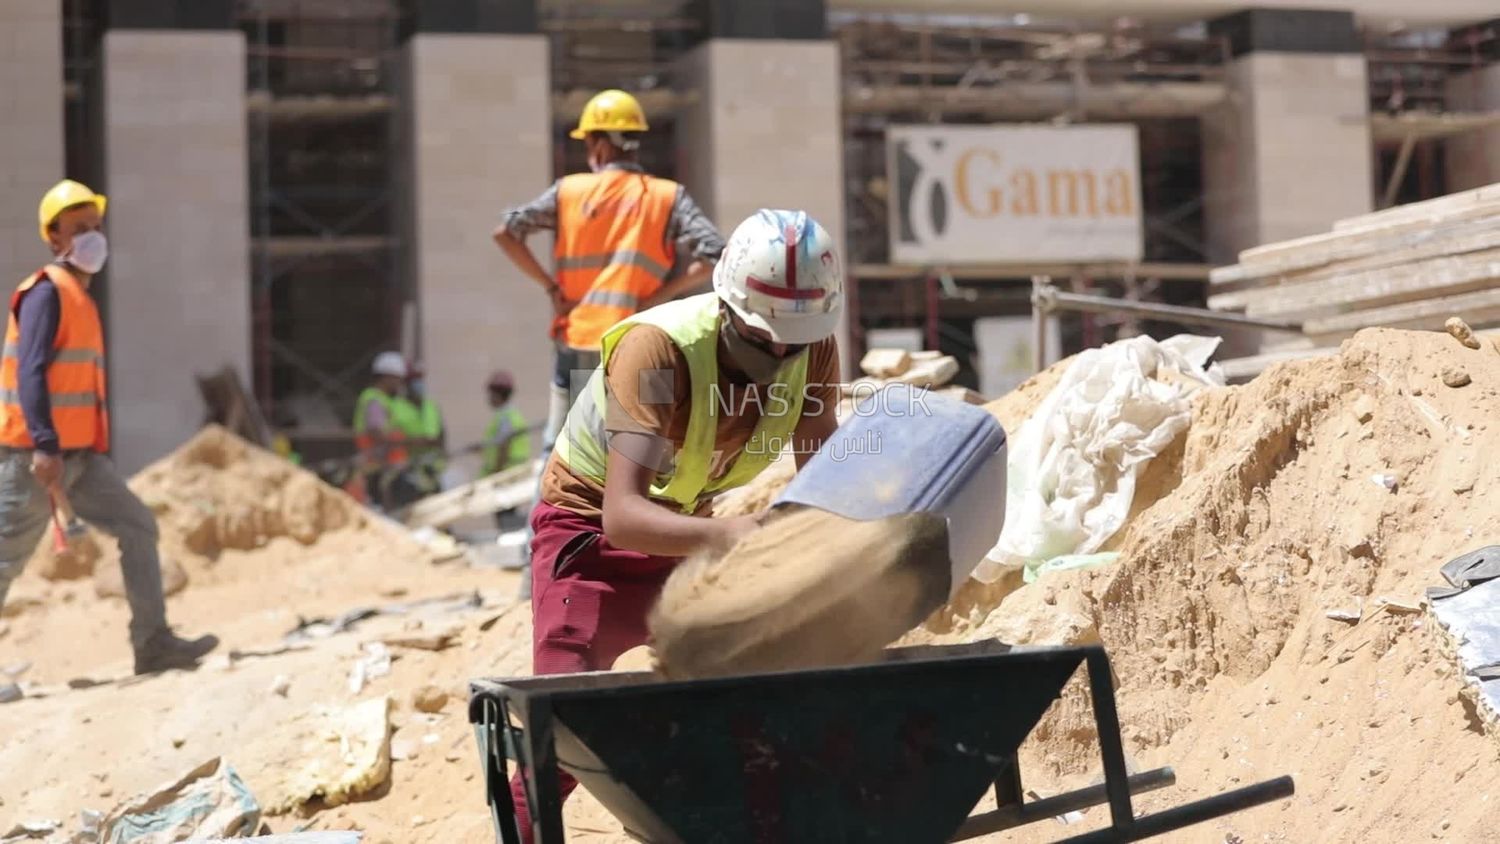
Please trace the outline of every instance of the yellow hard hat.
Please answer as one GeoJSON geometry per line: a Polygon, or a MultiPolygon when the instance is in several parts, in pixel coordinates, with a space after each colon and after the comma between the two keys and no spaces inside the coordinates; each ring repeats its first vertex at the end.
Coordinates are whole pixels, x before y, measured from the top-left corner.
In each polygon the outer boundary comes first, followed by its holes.
{"type": "Polygon", "coordinates": [[[637,132],[649,130],[645,114],[638,100],[630,94],[618,89],[611,89],[600,92],[590,99],[581,113],[578,126],[570,132],[570,138],[583,140],[589,132],[600,131],[604,132],[617,131],[637,132]]]}
{"type": "Polygon", "coordinates": [[[102,216],[106,212],[107,198],[103,195],[97,194],[87,186],[69,179],[64,179],[48,190],[42,199],[38,211],[39,229],[42,240],[49,243],[48,230],[51,225],[64,210],[73,206],[93,202],[102,216]]]}

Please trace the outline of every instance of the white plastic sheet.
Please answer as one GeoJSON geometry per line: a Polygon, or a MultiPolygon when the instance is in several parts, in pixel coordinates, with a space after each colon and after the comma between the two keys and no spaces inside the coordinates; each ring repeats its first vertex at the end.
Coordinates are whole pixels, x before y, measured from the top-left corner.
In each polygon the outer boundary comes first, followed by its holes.
{"type": "Polygon", "coordinates": [[[1222,386],[1225,380],[1217,365],[1204,368],[1221,339],[1181,334],[1162,342],[1140,336],[1081,353],[1034,414],[1010,438],[1005,524],[996,544],[973,576],[991,583],[1007,569],[1024,568],[1028,582],[1039,572],[1107,563],[1113,557],[1094,553],[1122,527],[1131,507],[1139,474],[1148,462],[1162,452],[1190,423],[1190,395],[1206,386],[1222,386]]]}
{"type": "Polygon", "coordinates": [[[233,768],[219,758],[213,758],[200,765],[176,781],[123,801],[102,820],[100,840],[106,844],[167,844],[210,837],[244,837],[255,833],[260,823],[261,807],[233,768]]]}

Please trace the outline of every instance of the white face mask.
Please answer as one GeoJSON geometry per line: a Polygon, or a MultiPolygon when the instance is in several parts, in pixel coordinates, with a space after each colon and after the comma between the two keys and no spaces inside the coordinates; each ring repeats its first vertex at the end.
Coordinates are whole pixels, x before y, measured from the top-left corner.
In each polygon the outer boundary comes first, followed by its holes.
{"type": "Polygon", "coordinates": [[[97,231],[90,231],[75,236],[69,251],[64,257],[65,261],[82,272],[91,275],[98,273],[105,263],[108,255],[108,244],[104,235],[97,231]]]}

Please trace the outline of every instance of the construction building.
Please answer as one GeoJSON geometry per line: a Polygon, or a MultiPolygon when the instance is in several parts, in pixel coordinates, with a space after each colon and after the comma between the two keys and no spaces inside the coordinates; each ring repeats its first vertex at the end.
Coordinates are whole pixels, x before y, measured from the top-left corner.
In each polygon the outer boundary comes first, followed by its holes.
{"type": "MultiPolygon", "coordinates": [[[[376,352],[397,347],[427,362],[429,390],[447,412],[452,445],[477,439],[486,415],[481,386],[492,368],[514,370],[523,411],[544,417],[549,305],[490,242],[502,209],[537,195],[554,177],[583,168],[582,147],[565,136],[587,96],[606,87],[639,93],[653,125],[642,155],[650,171],[682,180],[725,233],[758,206],[804,208],[844,241],[852,288],[848,346],[857,355],[870,331],[960,356],[971,384],[1006,375],[985,371],[1026,313],[1033,275],[1140,299],[1201,304],[1207,270],[1250,246],[1325,230],[1335,219],[1500,180],[1500,30],[1491,1],[1432,0],[1414,14],[1397,0],[1345,0],[1314,11],[1270,0],[1253,9],[1220,0],[1056,0],[1043,4],[965,0],[594,0],[44,0],[0,5],[0,105],[12,118],[0,127],[0,261],[15,280],[39,263],[35,202],[61,176],[81,179],[109,195],[111,255],[101,294],[109,341],[116,456],[127,473],[168,452],[197,429],[204,411],[193,375],[234,366],[272,421],[312,456],[349,451],[348,411],[376,352]],[[1134,126],[1139,234],[1125,259],[1062,252],[1040,261],[900,260],[892,253],[894,197],[913,188],[891,169],[890,127],[1016,124],[1062,127],[1096,123],[1134,126]]],[[[1155,327],[1108,316],[1068,320],[1058,341],[1071,347],[1155,327]]]]}

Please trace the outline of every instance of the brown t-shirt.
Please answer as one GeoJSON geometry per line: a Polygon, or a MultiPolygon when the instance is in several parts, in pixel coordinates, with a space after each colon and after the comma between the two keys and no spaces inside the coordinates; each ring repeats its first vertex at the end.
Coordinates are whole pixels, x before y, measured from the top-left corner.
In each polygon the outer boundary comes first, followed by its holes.
{"type": "MultiPolygon", "coordinates": [[[[686,358],[664,330],[648,325],[637,325],[619,340],[605,373],[609,401],[604,413],[607,432],[639,432],[671,441],[673,454],[684,446],[691,412],[690,376],[686,358]]],[[[790,395],[785,387],[757,385],[730,364],[720,339],[719,385],[713,400],[717,402],[718,419],[711,479],[722,476],[751,438],[763,412],[775,412],[790,395]]],[[[553,455],[542,478],[542,499],[550,504],[593,518],[602,515],[603,485],[574,475],[553,455]]],[[[810,346],[803,416],[812,417],[836,407],[839,396],[838,343],[831,337],[810,346]]],[[[707,501],[698,512],[707,511],[707,501]]]]}

